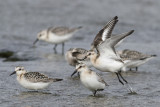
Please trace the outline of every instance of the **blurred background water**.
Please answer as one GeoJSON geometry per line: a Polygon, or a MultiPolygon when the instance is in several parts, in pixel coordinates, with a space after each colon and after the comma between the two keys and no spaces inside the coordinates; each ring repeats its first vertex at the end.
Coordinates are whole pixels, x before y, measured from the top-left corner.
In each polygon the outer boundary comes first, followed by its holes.
{"type": "MultiPolygon", "coordinates": [[[[3,107],[46,107],[98,107],[96,106],[105,107],[151,107],[149,106],[159,107],[160,101],[160,84],[159,86],[160,74],[159,57],[152,60],[139,68],[139,71],[126,73],[123,74],[138,94],[136,95],[130,95],[126,89],[119,83],[115,75],[110,73],[102,73],[96,70],[98,72],[105,78],[105,80],[110,86],[102,92],[98,93],[97,97],[90,96],[92,93],[83,87],[78,78],[70,78],[71,73],[74,71],[74,68],[68,65],[64,57],[60,54],[55,55],[53,51],[53,45],[43,42],[36,43],[36,47],[32,47],[33,42],[36,38],[38,32],[43,29],[53,26],[66,26],[71,27],[83,26],[83,28],[77,32],[71,40],[66,43],[65,51],[72,47],[79,47],[89,49],[93,39],[100,29],[113,17],[117,15],[119,17],[119,21],[114,30],[113,33],[122,33],[134,29],[135,31],[131,36],[127,37],[122,45],[117,49],[120,50],[128,48],[136,50],[148,54],[156,54],[160,56],[160,25],[160,16],[159,12],[160,8],[160,1],[156,0],[84,0],[86,1],[78,0],[12,0],[1,0],[0,7],[0,53],[8,52],[11,57],[7,58],[0,58],[0,106],[3,107]],[[24,66],[27,70],[41,72],[52,77],[64,78],[64,81],[52,84],[48,89],[37,92],[29,92],[18,84],[15,76],[10,77],[9,75],[14,69],[14,67],[19,65],[24,66]]],[[[61,53],[61,46],[58,46],[58,52],[61,53]]]]}

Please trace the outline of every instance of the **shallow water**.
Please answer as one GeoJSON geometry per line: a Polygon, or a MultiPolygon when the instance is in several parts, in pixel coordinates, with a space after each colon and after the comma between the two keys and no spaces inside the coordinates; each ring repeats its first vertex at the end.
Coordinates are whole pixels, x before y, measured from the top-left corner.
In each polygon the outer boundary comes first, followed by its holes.
{"type": "Polygon", "coordinates": [[[66,63],[64,56],[61,55],[61,45],[57,47],[59,54],[53,54],[53,45],[42,42],[37,43],[35,48],[31,45],[36,38],[37,32],[50,26],[59,26],[63,25],[72,27],[83,26],[83,29],[79,30],[71,40],[66,43],[65,47],[65,51],[72,47],[80,47],[88,49],[90,48],[90,44],[96,34],[106,23],[110,19],[116,15],[119,16],[119,21],[113,33],[122,33],[134,29],[135,31],[132,36],[128,37],[118,49],[119,50],[127,48],[137,50],[147,54],[156,54],[160,57],[160,36],[159,38],[160,30],[160,25],[159,27],[160,20],[159,9],[160,1],[156,0],[125,0],[121,1],[117,0],[108,1],[104,0],[87,0],[87,1],[63,0],[59,1],[55,0],[34,0],[34,2],[31,0],[3,0],[0,4],[0,12],[1,16],[0,21],[1,24],[0,29],[0,50],[4,49],[12,51],[16,54],[15,56],[21,59],[28,59],[27,61],[23,60],[12,62],[10,61],[4,62],[5,58],[0,58],[0,107],[42,107],[46,106],[51,107],[92,107],[130,107],[151,107],[149,106],[159,107],[160,101],[160,84],[159,86],[160,74],[159,57],[155,58],[139,68],[139,71],[133,72],[123,73],[124,77],[128,80],[130,84],[137,93],[133,95],[129,94],[128,90],[119,83],[115,75],[111,73],[103,73],[96,70],[98,72],[103,76],[105,80],[110,86],[106,87],[104,91],[98,93],[96,97],[93,97],[91,92],[82,86],[82,85],[77,77],[71,78],[70,76],[74,69],[66,63]],[[29,71],[34,71],[41,72],[52,77],[64,78],[64,80],[60,82],[54,83],[46,90],[40,90],[39,92],[35,92],[25,89],[18,84],[15,76],[8,76],[14,69],[14,67],[19,65],[24,66],[29,71]]]}

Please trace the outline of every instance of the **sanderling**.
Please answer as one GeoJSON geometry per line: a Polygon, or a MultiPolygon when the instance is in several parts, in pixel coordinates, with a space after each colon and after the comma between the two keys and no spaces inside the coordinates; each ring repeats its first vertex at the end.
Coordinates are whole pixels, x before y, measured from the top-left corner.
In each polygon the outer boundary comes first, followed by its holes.
{"type": "Polygon", "coordinates": [[[43,89],[49,86],[52,82],[60,81],[64,80],[62,79],[54,78],[56,79],[50,78],[47,76],[38,72],[28,72],[23,68],[25,67],[18,66],[20,67],[15,67],[15,71],[14,72],[10,74],[10,76],[14,74],[18,75],[17,76],[17,80],[19,83],[19,84],[28,89],[36,90],[43,89]]]}
{"type": "Polygon", "coordinates": [[[127,71],[127,67],[128,68],[131,70],[133,69],[131,68],[136,68],[136,72],[138,70],[138,66],[139,66],[147,62],[151,59],[157,56],[155,55],[147,55],[137,51],[133,50],[126,49],[122,51],[118,51],[118,53],[121,58],[125,64],[124,63],[124,67],[122,67],[122,71],[127,71]]]}
{"type": "Polygon", "coordinates": [[[92,91],[94,96],[95,96],[97,91],[103,91],[105,87],[106,86],[108,85],[101,76],[97,73],[88,68],[85,64],[79,63],[81,64],[76,65],[76,69],[72,75],[74,75],[74,73],[79,72],[80,72],[80,79],[83,85],[87,88],[92,91]]]}
{"type": "MultiPolygon", "coordinates": [[[[134,32],[134,30],[132,30],[126,33],[122,34],[121,34],[118,36],[111,36],[112,30],[114,28],[115,24],[116,21],[117,23],[117,19],[112,22],[113,23],[108,23],[108,27],[107,24],[104,30],[104,27],[100,36],[102,41],[105,37],[105,40],[97,43],[97,41],[93,41],[93,44],[97,44],[95,45],[94,46],[95,49],[96,47],[97,53],[96,52],[92,50],[88,52],[86,57],[89,57],[92,64],[95,68],[101,71],[106,72],[112,72],[116,73],[117,76],[119,81],[122,85],[124,85],[123,80],[129,86],[129,85],[127,81],[122,77],[121,73],[121,69],[124,65],[124,63],[121,58],[117,54],[114,47],[118,42],[128,36],[134,32]],[[102,32],[106,32],[106,31],[111,33],[107,33],[105,34],[102,32]],[[120,80],[122,79],[123,81],[120,80]]],[[[129,89],[132,93],[133,92],[131,88],[129,87],[129,89]]],[[[97,39],[97,36],[96,37],[97,39]]]]}
{"type": "Polygon", "coordinates": [[[87,54],[88,50],[81,48],[70,48],[66,53],[65,57],[67,61],[69,64],[69,65],[74,66],[75,66],[80,63],[83,63],[89,67],[93,66],[92,65],[89,58],[85,58],[85,57],[87,54]]]}
{"type": "Polygon", "coordinates": [[[80,27],[69,29],[71,28],[65,27],[55,27],[57,28],[51,27],[50,28],[40,31],[42,32],[38,33],[37,38],[33,44],[34,44],[39,40],[45,41],[50,43],[55,44],[54,48],[53,48],[55,53],[57,53],[56,46],[57,48],[57,45],[62,43],[62,54],[64,54],[64,42],[68,41],[78,29],[82,28],[81,25],[80,27]]]}

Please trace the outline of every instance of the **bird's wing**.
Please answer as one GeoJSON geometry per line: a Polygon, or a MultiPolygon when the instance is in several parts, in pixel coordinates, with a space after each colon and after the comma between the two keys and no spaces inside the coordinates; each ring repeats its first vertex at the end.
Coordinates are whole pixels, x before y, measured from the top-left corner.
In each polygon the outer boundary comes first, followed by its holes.
{"type": "Polygon", "coordinates": [[[91,45],[93,45],[95,48],[100,42],[101,44],[101,42],[106,40],[106,38],[110,38],[111,36],[112,31],[115,25],[118,21],[118,17],[116,16],[108,22],[103,28],[104,29],[101,29],[94,39],[91,45]]]}
{"type": "Polygon", "coordinates": [[[69,28],[67,27],[57,27],[55,28],[51,27],[47,29],[49,30],[47,31],[49,31],[57,35],[62,36],[71,32],[69,28]]]}
{"type": "MultiPolygon", "coordinates": [[[[115,45],[115,49],[116,48],[123,42],[125,38],[121,40],[115,45]]],[[[110,36],[115,36],[122,35],[124,33],[120,34],[113,34],[110,36]]]]}
{"type": "Polygon", "coordinates": [[[79,60],[85,59],[86,55],[88,51],[85,49],[81,48],[77,48],[76,47],[75,52],[72,53],[72,56],[79,60]]]}
{"type": "Polygon", "coordinates": [[[79,52],[73,52],[72,55],[74,57],[78,60],[82,60],[85,59],[86,55],[87,54],[83,54],[79,52]]]}
{"type": "Polygon", "coordinates": [[[137,51],[133,50],[126,49],[124,50],[123,51],[120,55],[120,57],[124,59],[125,60],[142,60],[148,58],[152,57],[150,56],[152,55],[147,55],[137,51]]]}
{"type": "Polygon", "coordinates": [[[73,32],[78,31],[76,30],[83,28],[81,26],[74,28],[71,29],[67,27],[65,27],[61,26],[63,27],[58,27],[54,28],[52,27],[48,28],[48,31],[50,31],[55,34],[61,36],[66,35],[64,34],[69,34],[73,32]]]}
{"type": "Polygon", "coordinates": [[[45,75],[38,72],[29,72],[24,74],[25,79],[29,80],[27,81],[36,82],[34,83],[39,82],[48,82],[53,81],[53,79],[48,77],[48,76],[45,75]]]}
{"type": "Polygon", "coordinates": [[[75,52],[78,52],[82,54],[85,54],[89,51],[85,50],[87,49],[79,48],[74,49],[77,51],[75,52]]]}
{"type": "Polygon", "coordinates": [[[107,87],[108,85],[104,80],[99,74],[95,72],[99,82],[100,82],[106,85],[107,87]]]}
{"type": "Polygon", "coordinates": [[[113,36],[107,39],[100,44],[96,47],[100,55],[101,54],[102,54],[106,56],[115,56],[116,55],[117,57],[117,54],[114,47],[115,47],[116,44],[120,41],[134,32],[134,30],[132,30],[126,33],[121,34],[116,36],[113,36]]]}

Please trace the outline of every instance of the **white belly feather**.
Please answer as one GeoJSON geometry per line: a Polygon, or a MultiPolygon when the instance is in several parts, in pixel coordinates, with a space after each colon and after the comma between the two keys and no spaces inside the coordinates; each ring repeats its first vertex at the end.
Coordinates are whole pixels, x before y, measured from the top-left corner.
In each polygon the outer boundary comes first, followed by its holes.
{"type": "Polygon", "coordinates": [[[54,34],[50,34],[49,37],[49,39],[47,41],[51,43],[56,44],[62,43],[70,39],[73,35],[74,34],[69,34],[61,36],[58,36],[54,34]]]}
{"type": "Polygon", "coordinates": [[[117,72],[123,67],[123,63],[115,60],[114,59],[106,58],[108,59],[104,58],[98,58],[96,62],[97,63],[93,63],[94,67],[99,70],[105,72],[117,72]]]}
{"type": "Polygon", "coordinates": [[[21,80],[18,76],[17,79],[17,80],[20,84],[21,85],[25,88],[30,89],[36,90],[41,89],[43,89],[49,86],[49,84],[52,84],[48,82],[49,83],[45,82],[47,83],[43,82],[39,82],[35,83],[25,80],[27,79],[21,78],[21,80]]]}
{"type": "Polygon", "coordinates": [[[82,71],[80,78],[81,81],[83,85],[87,88],[92,91],[94,91],[98,89],[104,89],[105,88],[105,84],[98,81],[97,77],[94,75],[87,75],[83,74],[83,73],[82,71]]]}

